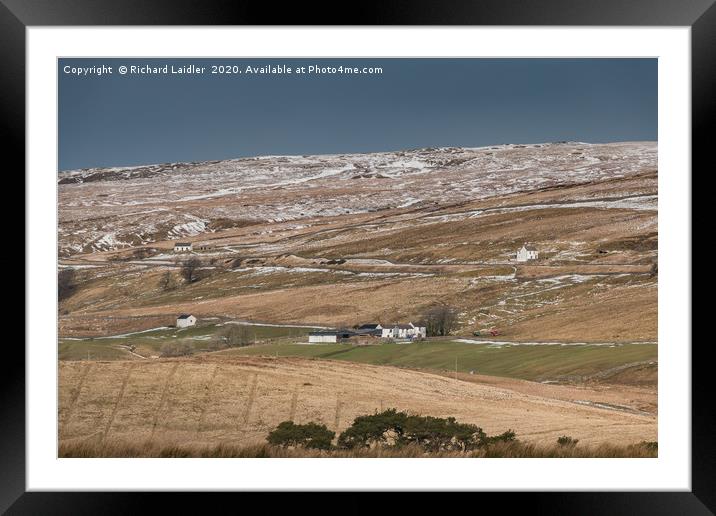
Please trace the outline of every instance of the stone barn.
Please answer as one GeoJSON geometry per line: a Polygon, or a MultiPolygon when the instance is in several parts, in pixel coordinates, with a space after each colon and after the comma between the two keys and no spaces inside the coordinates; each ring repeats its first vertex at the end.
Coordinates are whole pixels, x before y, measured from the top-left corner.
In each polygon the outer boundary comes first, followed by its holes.
{"type": "Polygon", "coordinates": [[[196,317],[190,314],[182,314],[177,317],[176,324],[176,328],[184,328],[196,325],[197,320],[196,317]]]}

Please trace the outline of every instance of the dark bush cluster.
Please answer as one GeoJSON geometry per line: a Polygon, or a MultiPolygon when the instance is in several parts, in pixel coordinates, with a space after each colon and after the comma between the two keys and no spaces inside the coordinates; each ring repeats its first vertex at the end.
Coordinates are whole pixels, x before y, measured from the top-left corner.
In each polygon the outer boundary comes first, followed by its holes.
{"type": "Polygon", "coordinates": [[[561,446],[570,447],[576,446],[579,440],[575,439],[570,436],[563,436],[565,435],[561,436],[557,439],[557,443],[561,446]]]}
{"type": "Polygon", "coordinates": [[[326,426],[314,423],[302,424],[295,424],[291,421],[285,421],[281,423],[268,435],[267,440],[269,444],[285,447],[301,447],[309,449],[330,449],[332,441],[335,436],[335,432],[328,430],[326,426]]]}
{"type": "Polygon", "coordinates": [[[454,417],[442,418],[429,416],[411,415],[404,412],[397,412],[394,408],[383,412],[367,416],[361,416],[355,419],[353,424],[340,435],[337,443],[339,448],[350,449],[359,447],[366,448],[377,445],[386,446],[394,446],[417,445],[430,452],[447,451],[468,451],[484,447],[496,442],[511,441],[515,440],[515,432],[509,431],[497,436],[488,436],[479,426],[457,422],[454,417]]]}
{"type": "Polygon", "coordinates": [[[372,445],[387,445],[396,444],[396,440],[402,436],[405,419],[405,413],[399,413],[394,409],[389,409],[383,412],[372,415],[364,416],[360,416],[354,419],[353,425],[341,433],[338,439],[338,447],[348,449],[363,447],[368,447],[372,445]]]}
{"type": "MultiPolygon", "coordinates": [[[[511,442],[516,440],[515,433],[510,430],[495,436],[488,436],[479,426],[457,422],[454,417],[442,418],[427,416],[411,415],[392,408],[376,414],[356,417],[351,426],[339,435],[336,446],[337,449],[352,450],[376,447],[398,448],[411,445],[420,447],[428,452],[459,451],[468,451],[483,448],[499,442],[511,442]]],[[[327,449],[331,449],[334,432],[330,432],[325,426],[312,423],[305,425],[296,425],[292,422],[288,421],[280,424],[268,437],[268,442],[275,445],[327,449]]]]}

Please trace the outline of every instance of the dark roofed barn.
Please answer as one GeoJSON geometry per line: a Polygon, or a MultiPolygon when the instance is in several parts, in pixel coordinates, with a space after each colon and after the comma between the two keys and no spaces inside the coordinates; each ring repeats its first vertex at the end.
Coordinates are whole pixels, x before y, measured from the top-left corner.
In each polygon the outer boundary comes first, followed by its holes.
{"type": "Polygon", "coordinates": [[[383,327],[379,324],[363,324],[355,330],[358,335],[366,335],[381,336],[383,327]]]}
{"type": "Polygon", "coordinates": [[[177,317],[176,322],[176,328],[184,328],[195,325],[197,320],[196,317],[190,314],[182,314],[177,317]]]}

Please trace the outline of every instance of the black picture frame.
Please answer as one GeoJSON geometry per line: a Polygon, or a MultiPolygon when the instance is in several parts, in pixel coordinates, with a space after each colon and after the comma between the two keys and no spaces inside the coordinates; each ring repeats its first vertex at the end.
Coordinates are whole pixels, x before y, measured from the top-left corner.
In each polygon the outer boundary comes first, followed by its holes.
{"type": "MultiPolygon", "coordinates": [[[[0,0],[0,124],[7,151],[19,168],[25,166],[25,28],[32,26],[142,25],[424,25],[464,25],[691,26],[692,114],[692,167],[704,166],[710,156],[716,86],[716,7],[713,0],[496,0],[478,1],[456,0],[433,2],[427,0],[370,2],[365,1],[336,8],[320,4],[286,3],[279,8],[268,2],[163,0],[0,0]]],[[[692,488],[691,492],[471,493],[456,499],[471,497],[469,504],[496,502],[502,511],[527,506],[531,514],[694,514],[713,514],[716,509],[716,466],[714,410],[708,381],[711,367],[705,347],[692,346],[692,488]]],[[[145,510],[160,496],[164,511],[180,507],[183,514],[191,509],[185,494],[25,492],[25,356],[22,348],[6,346],[1,381],[2,438],[0,442],[0,510],[12,514],[125,514],[145,510]]],[[[364,512],[374,506],[375,494],[353,494],[345,512],[364,512]]],[[[244,494],[242,504],[253,505],[251,498],[262,494],[244,494]]],[[[424,504],[422,496],[414,495],[411,503],[424,504]]],[[[228,494],[214,496],[227,503],[228,494]]],[[[401,510],[406,510],[405,500],[399,502],[401,510]]],[[[685,336],[691,346],[691,334],[685,336]]]]}

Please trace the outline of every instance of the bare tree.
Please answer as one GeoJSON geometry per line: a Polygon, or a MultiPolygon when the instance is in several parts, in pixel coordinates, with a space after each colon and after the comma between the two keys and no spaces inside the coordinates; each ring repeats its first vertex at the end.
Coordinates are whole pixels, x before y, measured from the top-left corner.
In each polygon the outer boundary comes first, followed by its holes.
{"type": "Polygon", "coordinates": [[[234,324],[227,324],[223,330],[219,333],[218,338],[219,342],[225,346],[223,347],[241,347],[249,345],[251,343],[251,339],[249,329],[247,326],[234,324]]]}
{"type": "Polygon", "coordinates": [[[191,283],[198,280],[197,270],[201,265],[201,261],[195,257],[191,257],[182,264],[181,273],[182,276],[187,283],[191,283]]]}
{"type": "Polygon", "coordinates": [[[419,324],[426,327],[426,332],[428,336],[444,336],[448,335],[456,328],[457,324],[458,314],[457,310],[453,307],[445,305],[438,305],[429,308],[425,313],[419,324]]]}
{"type": "Polygon", "coordinates": [[[76,283],[75,270],[70,268],[59,271],[58,276],[58,300],[61,301],[70,297],[75,291],[77,286],[76,283]]]}
{"type": "Polygon", "coordinates": [[[174,275],[171,271],[166,271],[160,278],[159,282],[159,286],[164,292],[173,290],[177,287],[177,283],[176,279],[174,275]]]}

